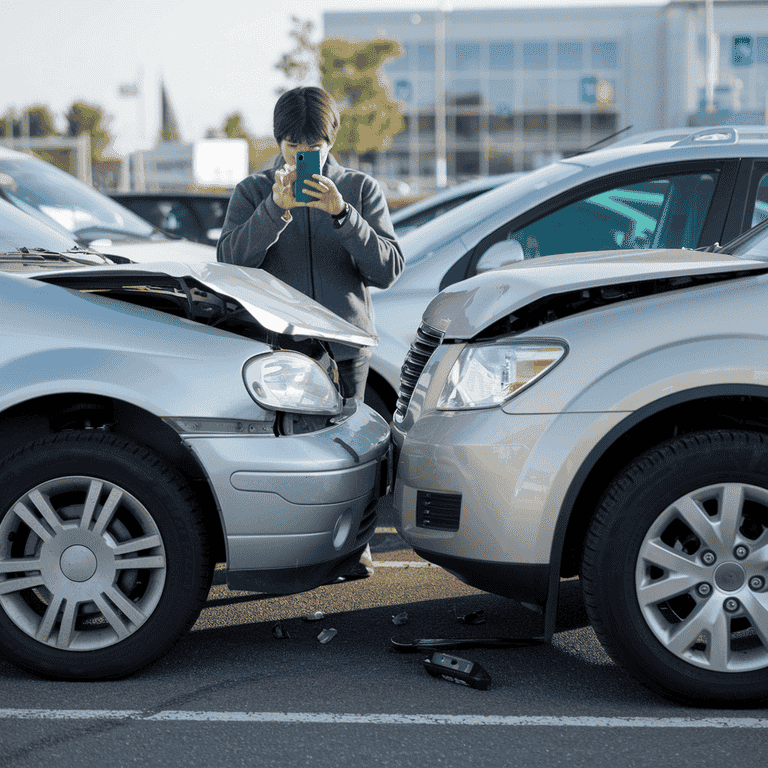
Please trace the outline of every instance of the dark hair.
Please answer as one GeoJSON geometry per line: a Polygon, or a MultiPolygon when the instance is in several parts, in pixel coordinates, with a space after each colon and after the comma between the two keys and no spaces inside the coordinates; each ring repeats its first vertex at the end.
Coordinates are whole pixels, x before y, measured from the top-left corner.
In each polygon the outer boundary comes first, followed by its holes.
{"type": "Polygon", "coordinates": [[[276,103],[273,119],[273,132],[278,145],[285,139],[297,142],[315,143],[325,141],[331,146],[334,142],[340,123],[339,111],[331,95],[320,87],[297,87],[282,94],[276,103]]]}

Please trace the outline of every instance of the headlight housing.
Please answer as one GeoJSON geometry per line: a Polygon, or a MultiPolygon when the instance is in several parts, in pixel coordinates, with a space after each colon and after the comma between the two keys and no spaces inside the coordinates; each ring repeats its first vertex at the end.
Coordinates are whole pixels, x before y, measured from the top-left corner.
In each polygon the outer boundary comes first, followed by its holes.
{"type": "Polygon", "coordinates": [[[278,351],[253,358],[244,365],[243,376],[249,395],[260,405],[271,410],[300,413],[333,415],[342,411],[342,400],[338,391],[320,365],[311,358],[296,352],[286,351],[278,351]]]}
{"type": "Polygon", "coordinates": [[[566,346],[560,342],[530,342],[502,343],[467,346],[461,353],[452,368],[437,402],[438,410],[458,410],[494,407],[500,405],[552,369],[566,355],[566,346]]]}

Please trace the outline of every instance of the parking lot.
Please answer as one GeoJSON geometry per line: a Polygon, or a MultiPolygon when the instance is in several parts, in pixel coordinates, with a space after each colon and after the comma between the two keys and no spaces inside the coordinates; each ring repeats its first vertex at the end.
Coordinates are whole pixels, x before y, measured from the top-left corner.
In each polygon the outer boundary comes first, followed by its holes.
{"type": "Polygon", "coordinates": [[[105,755],[114,768],[135,765],[331,766],[382,765],[504,765],[551,766],[668,765],[671,757],[703,765],[760,763],[768,714],[763,708],[742,710],[685,708],[659,698],[616,668],[599,646],[583,611],[577,578],[563,583],[563,605],[552,644],[515,648],[471,648],[450,652],[478,663],[492,678],[488,690],[475,690],[428,676],[422,662],[428,654],[392,652],[390,639],[439,638],[485,638],[536,633],[536,617],[513,602],[466,587],[439,568],[426,565],[392,533],[386,498],[373,545],[376,576],[291,597],[263,599],[251,593],[232,593],[223,586],[220,570],[196,626],[167,657],[126,680],[87,684],[52,682],[34,678],[1,660],[0,764],[22,768],[54,761],[63,767],[104,765],[105,755]],[[461,624],[456,617],[484,611],[486,622],[478,625],[461,624]],[[321,629],[335,628],[339,633],[325,645],[316,640],[321,629]],[[278,620],[290,637],[277,640],[272,629],[278,620]],[[301,618],[319,610],[325,619],[309,623],[301,618]],[[408,624],[393,626],[392,617],[407,612],[408,624]]]}

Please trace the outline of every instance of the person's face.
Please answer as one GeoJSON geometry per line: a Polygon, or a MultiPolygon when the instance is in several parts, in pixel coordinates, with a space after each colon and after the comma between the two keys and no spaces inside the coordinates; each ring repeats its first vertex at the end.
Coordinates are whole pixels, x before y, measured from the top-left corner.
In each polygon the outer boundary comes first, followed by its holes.
{"type": "Polygon", "coordinates": [[[320,167],[323,168],[328,157],[332,145],[330,145],[325,141],[313,143],[299,142],[295,142],[289,138],[283,140],[280,144],[280,150],[283,157],[289,165],[296,166],[296,156],[298,152],[312,150],[320,150],[320,167]]]}

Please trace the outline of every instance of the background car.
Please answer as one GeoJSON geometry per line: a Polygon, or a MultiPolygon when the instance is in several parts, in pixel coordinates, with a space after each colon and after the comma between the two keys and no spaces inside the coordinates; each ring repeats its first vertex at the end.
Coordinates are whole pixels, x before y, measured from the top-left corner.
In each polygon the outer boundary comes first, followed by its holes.
{"type": "Polygon", "coordinates": [[[229,200],[229,194],[148,192],[111,192],[109,196],[158,228],[173,235],[204,244],[216,246],[223,224],[229,200]]]}
{"type": "Polygon", "coordinates": [[[630,250],[551,256],[478,275],[444,289],[429,305],[403,369],[398,405],[392,426],[397,456],[394,502],[399,532],[415,551],[474,587],[514,598],[544,613],[544,639],[555,632],[560,578],[580,574],[587,613],[600,641],[616,663],[656,691],[689,704],[721,706],[768,700],[768,340],[768,221],[749,233],[722,248],[630,250]]]}
{"type": "Polygon", "coordinates": [[[232,589],[281,594],[301,592],[328,582],[357,562],[374,529],[389,443],[388,425],[366,405],[340,399],[326,342],[335,341],[361,348],[376,341],[267,273],[221,264],[112,264],[103,256],[77,249],[57,253],[33,219],[0,200],[0,294],[4,317],[0,352],[0,653],[12,662],[46,677],[74,680],[107,679],[129,674],[164,654],[194,621],[207,595],[215,563],[225,561],[227,583],[232,589]],[[29,247],[18,251],[15,245],[26,222],[30,224],[29,247]]]}
{"type": "Polygon", "coordinates": [[[397,236],[400,237],[482,193],[520,177],[524,172],[511,173],[494,175],[461,183],[451,187],[440,190],[422,199],[391,212],[391,219],[397,236]]]}
{"type": "Polygon", "coordinates": [[[204,263],[216,260],[215,247],[178,239],[160,230],[115,201],[60,169],[31,155],[0,147],[0,197],[59,231],[72,237],[81,245],[123,256],[135,262],[180,261],[204,263]]]}
{"type": "Polygon", "coordinates": [[[401,365],[427,304],[442,289],[472,276],[520,260],[561,253],[610,250],[615,248],[698,247],[730,240],[764,218],[768,209],[768,127],[726,127],[692,130],[683,138],[675,131],[638,135],[636,144],[627,139],[610,146],[553,163],[472,199],[400,238],[406,266],[398,282],[386,291],[372,291],[379,343],[372,356],[367,402],[377,397],[390,414],[394,409],[401,365]]]}

